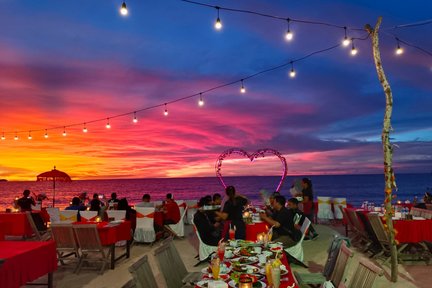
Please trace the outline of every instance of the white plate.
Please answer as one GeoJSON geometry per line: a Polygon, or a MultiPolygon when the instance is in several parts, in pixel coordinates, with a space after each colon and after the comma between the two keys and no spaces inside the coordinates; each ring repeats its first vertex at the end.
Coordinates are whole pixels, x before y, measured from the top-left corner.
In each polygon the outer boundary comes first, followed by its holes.
{"type": "MultiPolygon", "coordinates": [[[[236,288],[240,286],[233,281],[235,280],[232,280],[228,283],[229,287],[236,288]]],[[[259,288],[265,288],[266,286],[266,284],[264,282],[260,281],[256,282],[261,284],[261,287],[259,288]]],[[[258,287],[260,286],[255,286],[258,287]]]]}
{"type": "MultiPolygon", "coordinates": [[[[220,273],[218,274],[223,275],[230,273],[231,269],[231,267],[227,267],[226,264],[222,264],[221,266],[220,273]]],[[[201,273],[206,274],[212,275],[210,274],[212,273],[208,271],[208,269],[210,267],[206,267],[201,270],[201,273]]]]}
{"type": "Polygon", "coordinates": [[[249,257],[243,256],[242,257],[234,258],[230,260],[232,263],[238,261],[242,258],[244,258],[248,260],[248,261],[241,263],[243,262],[238,263],[241,265],[244,265],[253,264],[258,262],[258,258],[254,256],[249,257]]]}

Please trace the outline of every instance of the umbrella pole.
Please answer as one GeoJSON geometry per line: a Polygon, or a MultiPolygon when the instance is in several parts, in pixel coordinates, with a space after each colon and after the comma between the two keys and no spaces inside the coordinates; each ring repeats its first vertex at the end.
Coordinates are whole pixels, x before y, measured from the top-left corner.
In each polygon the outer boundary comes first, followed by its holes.
{"type": "Polygon", "coordinates": [[[55,207],[55,176],[53,179],[53,200],[52,207],[55,207]]]}

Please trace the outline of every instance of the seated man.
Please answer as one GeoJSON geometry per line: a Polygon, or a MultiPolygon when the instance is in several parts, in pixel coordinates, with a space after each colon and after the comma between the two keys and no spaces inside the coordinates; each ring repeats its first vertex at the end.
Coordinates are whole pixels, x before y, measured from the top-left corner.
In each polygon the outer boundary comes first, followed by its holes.
{"type": "Polygon", "coordinates": [[[20,208],[20,212],[32,211],[32,207],[31,206],[36,204],[36,203],[33,197],[30,196],[30,190],[25,189],[23,193],[23,197],[19,198],[17,202],[18,207],[20,208]]]}
{"type": "Polygon", "coordinates": [[[288,209],[292,211],[294,214],[294,226],[295,228],[300,230],[300,228],[304,220],[305,215],[304,217],[303,213],[298,207],[299,202],[297,198],[290,198],[287,202],[288,209]]]}
{"type": "Polygon", "coordinates": [[[148,194],[144,194],[142,197],[142,202],[139,202],[134,205],[137,207],[155,207],[154,203],[149,201],[151,201],[151,196],[148,194]]]}
{"type": "Polygon", "coordinates": [[[221,235],[220,231],[219,226],[212,223],[209,218],[208,212],[204,211],[203,208],[206,205],[211,205],[211,198],[203,197],[198,203],[199,208],[195,214],[193,220],[202,241],[206,244],[212,246],[217,246],[220,239],[221,239],[221,235]]]}
{"type": "Polygon", "coordinates": [[[284,196],[278,195],[274,197],[273,208],[274,212],[272,217],[267,216],[264,212],[260,213],[261,219],[273,226],[273,239],[277,241],[282,242],[285,248],[293,246],[300,240],[301,236],[301,232],[295,228],[294,224],[294,220],[295,212],[286,208],[285,206],[286,200],[284,196]]]}
{"type": "Polygon", "coordinates": [[[166,200],[165,200],[161,210],[164,214],[164,223],[165,225],[170,224],[175,224],[179,222],[180,220],[180,210],[178,205],[174,200],[171,193],[166,194],[166,200]]]}

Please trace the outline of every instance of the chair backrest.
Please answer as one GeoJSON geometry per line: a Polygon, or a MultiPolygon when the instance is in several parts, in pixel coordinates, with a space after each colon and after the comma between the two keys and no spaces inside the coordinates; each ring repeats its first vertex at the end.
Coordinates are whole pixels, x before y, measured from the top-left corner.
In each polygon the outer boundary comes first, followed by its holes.
{"type": "Polygon", "coordinates": [[[384,227],[379,215],[376,213],[368,213],[367,216],[374,232],[378,240],[381,244],[389,245],[390,243],[388,235],[385,231],[384,227]]]}
{"type": "Polygon", "coordinates": [[[153,207],[135,207],[136,213],[137,223],[137,227],[146,229],[147,228],[151,229],[152,231],[154,228],[154,216],[155,208],[153,207]]]}
{"type": "Polygon", "coordinates": [[[343,219],[343,215],[342,212],[339,207],[343,207],[343,208],[347,207],[347,205],[346,198],[333,198],[333,203],[334,213],[335,219],[343,219]]]}
{"type": "Polygon", "coordinates": [[[53,223],[51,226],[51,231],[53,239],[56,242],[57,250],[61,251],[62,250],[73,250],[77,251],[78,250],[78,246],[76,242],[73,230],[73,228],[72,224],[64,223],[53,223]]]}
{"type": "Polygon", "coordinates": [[[98,211],[79,211],[81,222],[94,221],[95,221],[98,216],[98,211]]]}
{"type": "Polygon", "coordinates": [[[365,229],[363,225],[357,215],[355,210],[351,209],[347,209],[347,214],[356,231],[361,234],[364,235],[366,234],[365,229]]]}
{"type": "Polygon", "coordinates": [[[60,222],[60,215],[59,208],[55,207],[47,207],[46,210],[50,218],[50,222],[53,223],[60,222]]]}
{"type": "Polygon", "coordinates": [[[107,211],[108,218],[114,218],[114,220],[124,220],[126,217],[126,210],[107,210],[106,213],[107,211]]]}
{"type": "Polygon", "coordinates": [[[166,282],[168,288],[177,288],[182,286],[182,280],[188,273],[180,256],[178,252],[173,243],[172,236],[163,241],[161,246],[155,249],[154,254],[158,263],[161,272],[166,282]]]}
{"type": "Polygon", "coordinates": [[[325,197],[319,196],[317,197],[318,205],[318,212],[317,217],[320,219],[333,219],[333,213],[331,209],[331,204],[332,198],[330,197],[325,197]]]}
{"type": "Polygon", "coordinates": [[[383,276],[383,270],[375,265],[371,262],[363,258],[361,258],[357,269],[350,282],[348,287],[353,288],[370,288],[372,287],[377,276],[383,276]]]}
{"type": "Polygon", "coordinates": [[[428,210],[424,209],[423,214],[422,218],[423,217],[426,219],[432,219],[432,210],[428,210]]]}
{"type": "Polygon", "coordinates": [[[415,207],[412,207],[410,211],[410,214],[417,217],[423,217],[422,214],[424,209],[419,208],[415,207]]]}
{"type": "Polygon", "coordinates": [[[60,222],[66,223],[70,223],[78,221],[77,220],[78,212],[80,211],[76,210],[62,210],[60,211],[59,212],[59,216],[60,222]]]}
{"type": "Polygon", "coordinates": [[[78,243],[78,245],[82,252],[95,252],[95,251],[104,253],[101,243],[99,235],[96,224],[77,224],[72,226],[78,243]]]}
{"type": "Polygon", "coordinates": [[[135,283],[136,288],[158,288],[155,277],[154,276],[151,268],[148,261],[148,257],[149,256],[145,255],[144,256],[132,265],[129,267],[129,271],[132,275],[135,283]]]}
{"type": "Polygon", "coordinates": [[[330,279],[334,285],[336,288],[342,280],[348,263],[349,258],[353,256],[353,252],[346,246],[345,241],[342,241],[340,248],[334,268],[332,273],[331,274],[330,279]]]}
{"type": "Polygon", "coordinates": [[[432,210],[432,204],[425,204],[427,208],[427,210],[432,210]]]}
{"type": "Polygon", "coordinates": [[[35,239],[35,240],[39,241],[43,240],[42,237],[42,235],[37,227],[33,218],[32,212],[28,211],[26,211],[26,216],[31,228],[32,228],[32,232],[34,233],[35,239]]]}
{"type": "Polygon", "coordinates": [[[354,225],[351,220],[348,214],[347,215],[347,211],[346,208],[343,207],[339,205],[338,208],[341,212],[343,216],[343,221],[345,221],[345,222],[352,230],[354,229],[354,225]]]}

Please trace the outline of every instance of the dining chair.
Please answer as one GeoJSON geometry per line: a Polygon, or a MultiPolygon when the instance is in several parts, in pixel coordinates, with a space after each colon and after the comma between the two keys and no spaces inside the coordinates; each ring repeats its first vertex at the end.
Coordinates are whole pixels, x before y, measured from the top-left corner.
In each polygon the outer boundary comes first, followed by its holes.
{"type": "Polygon", "coordinates": [[[318,209],[317,216],[318,220],[322,220],[327,221],[334,219],[334,217],[333,213],[331,209],[331,197],[325,197],[319,196],[317,197],[318,205],[318,209]]]}
{"type": "MultiPolygon", "coordinates": [[[[63,265],[65,265],[64,262],[65,259],[69,259],[70,256],[74,256],[78,260],[79,253],[78,249],[78,245],[75,239],[73,228],[72,224],[64,223],[53,223],[50,228],[51,228],[52,237],[56,244],[56,248],[58,257],[58,261],[63,265]]],[[[75,272],[78,267],[79,260],[77,264],[73,272],[75,272]]]]}
{"type": "Polygon", "coordinates": [[[194,287],[194,283],[198,282],[201,278],[201,272],[188,272],[173,242],[173,237],[168,238],[163,240],[160,247],[156,248],[154,252],[154,255],[158,263],[159,268],[166,282],[168,288],[189,287],[194,287]]]}
{"type": "MultiPolygon", "coordinates": [[[[379,215],[375,213],[368,213],[367,216],[369,220],[373,230],[382,248],[382,251],[374,256],[376,258],[381,256],[385,256],[384,257],[385,260],[383,264],[385,264],[390,261],[391,257],[390,255],[391,253],[391,245],[389,237],[387,233],[384,228],[384,226],[379,215]]],[[[408,245],[407,243],[400,243],[397,248],[398,257],[400,254],[408,245]]]]}
{"type": "Polygon", "coordinates": [[[172,236],[181,238],[184,237],[184,219],[187,212],[187,206],[181,206],[180,208],[179,206],[180,214],[180,219],[176,224],[172,224],[164,225],[164,227],[172,236]]]}
{"type": "Polygon", "coordinates": [[[46,210],[50,218],[50,222],[53,223],[60,222],[60,212],[59,208],[55,207],[47,207],[46,210]]]}
{"type": "Polygon", "coordinates": [[[343,216],[343,223],[345,227],[345,236],[347,237],[349,236],[349,232],[352,232],[352,241],[356,241],[361,236],[357,234],[353,224],[346,211],[346,208],[343,207],[339,205],[338,208],[343,216]]]}
{"type": "Polygon", "coordinates": [[[32,240],[41,241],[46,241],[50,239],[51,237],[50,231],[48,230],[44,224],[42,219],[40,213],[33,213],[29,211],[26,211],[26,217],[34,235],[32,240]]]}
{"type": "Polygon", "coordinates": [[[349,283],[347,287],[343,281],[336,287],[341,288],[372,288],[377,276],[383,276],[383,270],[364,258],[361,258],[357,269],[349,283]]]}
{"type": "Polygon", "coordinates": [[[60,222],[65,223],[70,223],[77,222],[78,217],[78,210],[60,210],[59,212],[59,216],[60,222]]]}
{"type": "Polygon", "coordinates": [[[200,236],[199,232],[196,227],[192,218],[192,222],[193,228],[199,241],[199,262],[193,266],[195,267],[206,261],[208,259],[216,252],[218,247],[205,244],[202,240],[200,236]]]}
{"type": "Polygon", "coordinates": [[[130,280],[120,287],[123,288],[137,288],[137,287],[136,283],[134,279],[130,279],[130,280]]]}
{"type": "Polygon", "coordinates": [[[114,218],[115,221],[122,220],[124,220],[126,217],[126,210],[107,210],[106,212],[108,216],[108,218],[114,218]]]}
{"type": "Polygon", "coordinates": [[[98,211],[79,211],[80,219],[81,222],[94,221],[95,221],[98,216],[98,211]]]}
{"type": "Polygon", "coordinates": [[[149,256],[145,255],[144,256],[132,265],[128,269],[130,273],[131,273],[134,280],[134,283],[135,287],[140,288],[158,288],[158,286],[155,278],[151,268],[148,261],[148,257],[149,256]]]}
{"type": "Polygon", "coordinates": [[[77,240],[80,251],[79,262],[76,271],[77,275],[79,273],[82,267],[84,262],[90,263],[96,261],[102,262],[102,266],[99,272],[101,275],[104,271],[106,264],[110,264],[109,256],[109,252],[107,253],[105,252],[105,248],[102,246],[96,224],[78,224],[72,226],[77,240]],[[97,256],[91,258],[88,256],[97,256]]]}
{"type": "Polygon", "coordinates": [[[357,239],[355,239],[359,241],[358,242],[353,240],[352,242],[356,244],[360,249],[363,252],[367,251],[372,243],[372,242],[369,238],[369,236],[366,231],[364,226],[360,220],[354,209],[346,209],[347,214],[353,225],[353,227],[358,235],[357,239]]]}
{"type": "Polygon", "coordinates": [[[301,262],[303,262],[304,256],[302,243],[304,238],[311,223],[311,222],[306,216],[300,229],[300,230],[302,234],[301,239],[295,245],[291,247],[285,248],[285,251],[291,256],[301,262]]]}
{"type": "Polygon", "coordinates": [[[329,248],[328,258],[322,273],[301,273],[294,271],[295,277],[300,287],[317,286],[321,286],[326,280],[331,281],[334,286],[337,287],[341,281],[345,272],[348,262],[349,258],[353,257],[353,253],[346,245],[346,241],[342,238],[335,238],[332,242],[329,248]],[[339,248],[336,255],[333,254],[331,249],[334,244],[339,245],[339,248]],[[335,258],[336,260],[330,261],[335,258]]]}
{"type": "Polygon", "coordinates": [[[347,208],[347,202],[346,198],[342,198],[344,197],[340,198],[333,198],[333,202],[334,218],[340,220],[344,219],[343,218],[343,215],[341,210],[339,207],[347,208]]]}
{"type": "Polygon", "coordinates": [[[153,243],[156,239],[156,235],[154,227],[154,217],[155,207],[135,207],[137,223],[133,238],[135,242],[153,243]]]}

